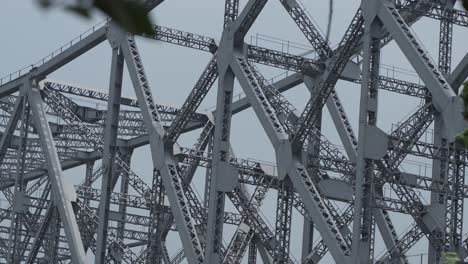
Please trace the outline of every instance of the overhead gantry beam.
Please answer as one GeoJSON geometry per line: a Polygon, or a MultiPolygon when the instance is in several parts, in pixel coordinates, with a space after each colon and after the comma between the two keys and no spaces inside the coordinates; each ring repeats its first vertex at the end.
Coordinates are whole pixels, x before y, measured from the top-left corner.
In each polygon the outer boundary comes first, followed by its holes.
{"type": "Polygon", "coordinates": [[[59,54],[51,54],[50,57],[45,58],[40,66],[33,68],[19,77],[0,86],[0,98],[18,91],[19,87],[29,78],[34,77],[40,80],[44,79],[47,75],[51,73],[98,45],[106,40],[106,27],[103,26],[75,43],[70,43],[70,46],[65,48],[61,48],[59,54]]]}
{"type": "MultiPolygon", "coordinates": [[[[68,43],[41,60],[31,68],[29,72],[28,71],[22,72],[20,71],[14,75],[4,79],[0,80],[0,98],[18,91],[20,86],[27,80],[34,78],[40,81],[44,79],[48,75],[67,64],[71,61],[95,47],[106,40],[107,27],[110,25],[111,20],[107,19],[104,23],[100,23],[98,28],[93,27],[90,31],[83,34],[68,43]]],[[[147,11],[149,12],[163,2],[165,0],[146,0],[144,4],[147,11]]]]}
{"type": "MultiPolygon", "coordinates": [[[[73,168],[82,165],[86,162],[101,159],[102,155],[98,150],[94,152],[88,153],[83,152],[77,156],[78,160],[70,160],[62,162],[62,169],[65,170],[73,168]]],[[[273,85],[280,91],[286,91],[301,83],[302,79],[300,74],[294,74],[278,82],[273,85]]],[[[139,137],[127,140],[119,140],[119,147],[122,147],[134,149],[148,144],[148,136],[144,135],[139,137]]],[[[232,112],[236,114],[250,107],[250,103],[245,98],[241,98],[233,103],[232,112]]],[[[37,171],[33,172],[28,172],[24,177],[25,181],[29,181],[34,180],[45,175],[45,171],[37,171]]],[[[77,90],[77,94],[87,94],[84,96],[90,96],[90,94],[85,90],[75,87],[67,86],[66,90],[69,92],[72,90],[77,90]]],[[[1,185],[1,189],[11,187],[14,183],[14,179],[4,183],[1,185]]],[[[94,98],[107,101],[108,96],[105,94],[100,94],[92,96],[94,98]]],[[[190,131],[199,127],[199,125],[187,127],[188,131],[190,131]]],[[[163,106],[157,108],[163,110],[163,106]]],[[[135,105],[134,103],[130,103],[130,105],[135,105]]]]}

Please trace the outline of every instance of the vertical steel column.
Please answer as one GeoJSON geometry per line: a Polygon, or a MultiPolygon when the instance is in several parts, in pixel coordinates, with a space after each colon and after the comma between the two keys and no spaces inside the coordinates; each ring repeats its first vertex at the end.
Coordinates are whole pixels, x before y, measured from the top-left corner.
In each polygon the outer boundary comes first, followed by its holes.
{"type": "Polygon", "coordinates": [[[255,242],[257,247],[258,252],[261,258],[263,263],[266,264],[273,264],[273,259],[272,261],[271,257],[268,252],[265,248],[263,244],[258,241],[258,239],[253,239],[253,242],[255,242]]]}
{"type": "Polygon", "coordinates": [[[309,216],[304,216],[303,231],[302,249],[301,258],[303,260],[306,258],[313,249],[313,245],[314,227],[313,221],[309,220],[309,216]]]}
{"type": "Polygon", "coordinates": [[[55,206],[52,205],[51,210],[53,211],[52,214],[52,218],[48,234],[48,238],[45,244],[45,255],[48,262],[49,263],[57,263],[58,259],[58,249],[60,241],[61,222],[60,219],[59,214],[55,206]]]}
{"type": "MultiPolygon", "coordinates": [[[[380,21],[372,15],[370,10],[363,9],[365,21],[365,32],[363,37],[364,47],[361,94],[359,121],[359,135],[356,172],[355,194],[352,249],[352,264],[366,264],[373,263],[373,253],[375,230],[375,222],[372,211],[374,183],[374,162],[369,151],[369,145],[377,143],[369,140],[370,133],[372,128],[376,128],[377,118],[379,70],[380,58],[380,40],[382,25],[380,21]]],[[[362,5],[370,9],[373,7],[370,1],[364,1],[362,5]]]]}
{"type": "Polygon", "coordinates": [[[172,211],[184,249],[185,255],[190,263],[204,263],[204,258],[203,251],[192,214],[189,206],[189,201],[184,192],[183,180],[181,176],[181,171],[174,158],[172,141],[168,144],[164,140],[165,129],[164,129],[158,109],[155,104],[141,58],[135,41],[132,36],[128,36],[121,43],[121,45],[130,75],[143,117],[143,120],[148,130],[152,158],[154,166],[162,174],[163,182],[172,211]]]}
{"type": "Polygon", "coordinates": [[[210,179],[210,183],[208,217],[208,226],[206,242],[205,259],[206,264],[216,264],[221,262],[221,252],[223,229],[223,221],[225,201],[225,192],[233,191],[238,183],[238,175],[236,170],[228,162],[230,155],[230,130],[232,114],[231,105],[232,105],[234,80],[235,76],[230,65],[233,60],[233,56],[235,52],[242,52],[245,35],[248,31],[266,3],[266,0],[249,0],[238,18],[236,20],[238,5],[237,0],[229,0],[226,4],[225,29],[223,33],[217,54],[217,59],[219,74],[217,99],[215,121],[215,127],[213,147],[212,175],[210,179]],[[235,21],[231,27],[226,25],[235,18],[235,21]]]}
{"type": "Polygon", "coordinates": [[[448,181],[449,187],[452,190],[449,195],[450,206],[447,212],[447,218],[446,222],[447,226],[447,235],[448,241],[446,241],[446,248],[452,252],[460,252],[462,246],[463,222],[465,183],[465,174],[466,170],[465,166],[467,159],[467,153],[465,148],[457,143],[454,144],[449,165],[448,181]]]}
{"type": "Polygon", "coordinates": [[[7,124],[3,132],[3,136],[1,137],[0,144],[0,165],[4,163],[3,162],[8,147],[10,147],[12,138],[13,138],[14,132],[15,131],[19,120],[21,116],[21,112],[23,105],[25,99],[23,93],[20,93],[16,100],[16,101],[7,124]]]}
{"type": "MultiPolygon", "coordinates": [[[[86,164],[85,180],[83,186],[87,188],[91,188],[92,187],[93,175],[94,161],[87,161],[86,164]]],[[[89,206],[90,204],[90,194],[87,192],[86,192],[84,200],[83,200],[86,205],[89,206]]]]}
{"type": "MultiPolygon", "coordinates": [[[[453,252],[459,252],[462,246],[463,224],[464,200],[464,195],[465,175],[466,169],[464,165],[466,161],[467,155],[466,149],[458,143],[453,143],[450,148],[452,152],[449,156],[449,162],[448,166],[447,183],[449,185],[450,195],[446,199],[450,206],[446,212],[446,250],[453,252]]],[[[453,26],[452,19],[453,15],[452,11],[453,7],[453,1],[447,1],[448,8],[444,11],[446,19],[441,21],[441,40],[444,39],[443,43],[443,47],[440,51],[439,59],[439,67],[444,66],[442,71],[446,76],[451,73],[453,33],[453,26]]],[[[456,95],[459,93],[459,85],[452,85],[452,87],[456,95]]]]}
{"type": "MultiPolygon", "coordinates": [[[[435,118],[434,125],[434,145],[441,148],[440,155],[442,159],[434,159],[432,166],[432,178],[434,182],[440,182],[444,185],[448,184],[447,183],[448,163],[449,154],[447,150],[448,146],[448,142],[447,138],[444,134],[444,124],[442,115],[439,113],[437,113],[435,118]]],[[[439,204],[441,209],[440,214],[440,219],[446,219],[447,203],[447,196],[443,192],[431,191],[431,204],[434,205],[439,204]]],[[[437,252],[430,242],[428,248],[428,264],[436,264],[438,259],[440,259],[440,252],[437,252]]],[[[446,227],[445,222],[440,222],[441,229],[446,235],[446,227]]],[[[444,189],[448,186],[446,186],[441,189],[444,189]]]]}
{"type": "Polygon", "coordinates": [[[225,3],[224,23],[224,28],[225,28],[237,18],[239,9],[239,0],[226,0],[225,3]]]}
{"type": "MultiPolygon", "coordinates": [[[[307,145],[307,152],[303,153],[303,162],[307,168],[313,167],[314,172],[312,175],[314,178],[320,165],[320,148],[321,140],[320,140],[322,121],[322,109],[320,109],[318,115],[317,121],[314,125],[318,135],[318,137],[311,137],[307,145]],[[313,159],[308,158],[310,155],[314,157],[313,159]]],[[[302,259],[305,259],[313,249],[313,240],[314,224],[308,215],[304,217],[303,241],[302,242],[302,259]]],[[[309,90],[312,96],[316,96],[314,89],[315,79],[306,75],[304,78],[304,83],[309,90]]]]}
{"type": "Polygon", "coordinates": [[[46,239],[48,229],[53,217],[54,211],[57,213],[56,207],[52,206],[52,202],[51,204],[50,202],[46,212],[44,216],[44,219],[36,233],[36,235],[33,243],[30,247],[29,250],[29,254],[25,263],[30,264],[36,263],[39,250],[44,243],[48,241],[48,239],[46,239]]]}
{"type": "Polygon", "coordinates": [[[279,181],[276,213],[275,236],[274,257],[274,263],[286,263],[288,259],[289,255],[291,224],[292,216],[293,190],[292,184],[288,178],[282,181],[279,181]]]}
{"type": "Polygon", "coordinates": [[[250,242],[248,252],[248,264],[255,264],[257,259],[257,251],[256,240],[254,237],[250,242]]]}
{"type": "Polygon", "coordinates": [[[162,249],[161,252],[162,250],[162,255],[163,263],[166,264],[171,264],[170,256],[169,255],[166,244],[166,241],[160,241],[160,245],[162,249]]]}
{"type": "MultiPolygon", "coordinates": [[[[120,241],[124,241],[124,236],[125,222],[127,210],[127,199],[123,199],[119,204],[118,210],[120,219],[117,224],[117,231],[116,233],[117,237],[120,241]]],[[[120,174],[120,193],[124,195],[124,198],[128,194],[129,186],[129,174],[127,170],[120,169],[120,171],[115,173],[114,177],[115,177],[112,181],[115,187],[114,183],[117,179],[120,174]]],[[[133,151],[132,149],[122,148],[119,150],[119,154],[121,157],[122,161],[130,167],[131,162],[131,158],[133,151]]],[[[122,263],[122,259],[118,259],[115,263],[122,263]]]]}
{"type": "Polygon", "coordinates": [[[231,107],[233,94],[234,74],[231,69],[225,62],[218,60],[219,75],[218,82],[218,90],[215,121],[215,128],[213,140],[213,157],[210,181],[208,217],[207,236],[205,254],[205,264],[216,264],[221,262],[221,252],[223,229],[223,223],[225,200],[225,194],[223,191],[223,185],[229,185],[229,177],[233,177],[229,171],[230,167],[228,163],[230,152],[230,130],[232,114],[231,107]]]}
{"type": "MultiPolygon", "coordinates": [[[[205,180],[204,197],[203,204],[205,208],[208,208],[209,204],[210,191],[210,187],[212,168],[212,163],[209,161],[206,167],[205,180]]],[[[213,137],[211,136],[210,135],[208,143],[207,154],[208,156],[212,156],[213,144],[213,137]]]]}
{"type": "Polygon", "coordinates": [[[28,84],[28,92],[27,96],[33,115],[33,120],[37,130],[46,161],[46,165],[48,172],[48,176],[51,182],[54,201],[58,209],[63,224],[73,263],[82,264],[87,263],[86,256],[74,211],[72,205],[74,195],[71,188],[66,188],[60,163],[52,134],[48,123],[46,114],[41,96],[35,80],[34,79],[32,85],[28,84]]]}
{"type": "MultiPolygon", "coordinates": [[[[17,150],[17,158],[16,175],[14,192],[13,209],[11,215],[11,227],[9,236],[8,259],[12,263],[18,263],[21,259],[19,247],[20,237],[19,230],[21,227],[21,217],[24,217],[24,213],[28,210],[25,206],[26,200],[25,185],[23,178],[25,167],[27,147],[27,142],[30,119],[30,111],[29,106],[26,102],[22,102],[21,113],[20,143],[17,150]]],[[[24,101],[22,96],[18,100],[24,101]]]]}
{"type": "MultiPolygon", "coordinates": [[[[435,118],[434,125],[433,142],[435,146],[441,148],[441,159],[434,159],[432,166],[432,178],[434,182],[440,182],[443,184],[442,189],[449,190],[449,186],[447,186],[448,167],[448,159],[450,155],[446,150],[448,147],[448,140],[445,131],[443,118],[441,113],[437,113],[435,118]]],[[[438,66],[440,71],[447,77],[451,72],[452,43],[453,25],[449,19],[442,19],[440,22],[439,45],[439,49],[438,66]]],[[[444,232],[446,245],[450,243],[450,228],[446,223],[452,215],[449,215],[447,209],[448,197],[442,192],[431,191],[430,201],[431,205],[439,205],[440,211],[438,212],[441,219],[447,219],[447,221],[440,223],[442,232],[444,232]]],[[[438,252],[429,242],[428,249],[428,264],[436,264],[440,259],[441,252],[438,252]]],[[[444,16],[450,16],[450,11],[443,11],[444,16]]],[[[446,246],[445,251],[450,249],[446,246]]],[[[431,100],[429,97],[427,100],[431,100]]]]}
{"type": "Polygon", "coordinates": [[[439,53],[438,62],[439,70],[447,77],[451,73],[452,55],[453,31],[453,24],[451,20],[453,4],[452,1],[446,1],[447,3],[445,9],[442,14],[443,17],[440,22],[439,45],[439,53]]]}
{"type": "MultiPolygon", "coordinates": [[[[214,129],[214,125],[210,120],[205,123],[202,131],[193,148],[194,150],[202,152],[206,149],[207,145],[210,144],[210,149],[207,155],[211,156],[212,141],[212,137],[214,129]]],[[[197,168],[200,164],[201,159],[197,159],[186,168],[181,177],[183,184],[185,190],[191,188],[190,184],[193,178],[197,168]]],[[[165,219],[164,227],[162,236],[161,241],[165,241],[170,228],[174,219],[174,215],[170,215],[169,217],[165,219]]],[[[206,188],[205,190],[205,196],[204,205],[199,204],[200,208],[208,208],[208,196],[206,188]]],[[[210,171],[211,162],[208,162],[206,171],[207,175],[206,177],[206,181],[209,181],[210,171]]],[[[205,216],[203,216],[202,226],[205,230],[207,225],[205,216]]],[[[191,208],[189,210],[191,211],[195,208],[191,208]]],[[[199,227],[198,233],[201,229],[199,227]]],[[[205,215],[204,211],[202,214],[205,215]]],[[[202,242],[205,243],[205,241],[202,242]]]]}
{"type": "Polygon", "coordinates": [[[148,250],[147,254],[146,263],[150,264],[151,263],[158,264],[162,264],[162,242],[163,232],[162,228],[164,227],[164,210],[163,212],[165,196],[164,192],[164,188],[162,180],[162,176],[158,170],[153,170],[153,181],[152,194],[150,214],[150,228],[149,228],[147,248],[148,250]]]}
{"type": "MultiPolygon", "coordinates": [[[[117,236],[120,240],[124,241],[125,218],[127,210],[127,200],[125,199],[121,203],[120,201],[118,210],[121,218],[117,225],[117,236]]],[[[124,195],[124,196],[128,194],[129,186],[129,176],[127,170],[120,170],[115,176],[116,178],[119,174],[121,178],[120,185],[120,193],[124,195]]],[[[121,148],[119,152],[122,158],[123,162],[127,164],[129,168],[130,167],[133,150],[131,149],[123,149],[121,148]]]]}
{"type": "Polygon", "coordinates": [[[116,170],[114,163],[116,157],[117,147],[118,124],[119,118],[121,91],[122,93],[122,78],[123,74],[124,58],[120,48],[114,46],[112,50],[112,60],[108,102],[105,122],[104,135],[103,164],[102,163],[103,171],[101,190],[101,195],[98,216],[99,220],[97,234],[96,251],[95,264],[103,264],[106,258],[106,243],[109,220],[110,201],[110,197],[112,190],[112,182],[115,176],[116,170]]]}

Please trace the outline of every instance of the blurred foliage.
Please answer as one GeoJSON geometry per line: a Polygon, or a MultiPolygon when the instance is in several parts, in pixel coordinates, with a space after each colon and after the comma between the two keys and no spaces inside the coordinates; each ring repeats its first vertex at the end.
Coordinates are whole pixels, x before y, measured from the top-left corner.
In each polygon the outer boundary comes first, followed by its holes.
{"type": "MultiPolygon", "coordinates": [[[[142,2],[134,0],[77,0],[76,4],[72,5],[66,5],[65,9],[82,17],[89,18],[93,10],[96,9],[101,11],[109,17],[126,31],[135,34],[142,34],[153,35],[155,34],[150,17],[142,2]]],[[[53,0],[38,0],[39,4],[43,7],[47,8],[53,5],[55,1],[53,0]]]]}
{"type": "Polygon", "coordinates": [[[454,264],[459,263],[460,259],[461,260],[456,252],[442,252],[441,257],[441,264],[454,264]]]}
{"type": "MultiPolygon", "coordinates": [[[[461,96],[461,101],[462,99],[464,114],[463,112],[464,118],[464,119],[468,121],[468,82],[466,82],[465,81],[463,90],[460,96],[461,96]]],[[[457,143],[461,144],[468,148],[468,129],[464,129],[466,130],[462,133],[456,136],[456,139],[457,143]]]]}
{"type": "Polygon", "coordinates": [[[461,0],[463,6],[467,11],[468,9],[468,0],[461,0]]]}

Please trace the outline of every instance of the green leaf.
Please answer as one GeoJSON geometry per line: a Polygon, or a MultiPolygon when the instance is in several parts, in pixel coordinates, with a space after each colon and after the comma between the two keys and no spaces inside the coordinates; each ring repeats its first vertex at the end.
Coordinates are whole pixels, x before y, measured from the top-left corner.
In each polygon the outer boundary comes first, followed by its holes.
{"type": "Polygon", "coordinates": [[[78,15],[82,17],[89,18],[90,16],[90,10],[82,7],[76,6],[69,6],[65,8],[67,10],[78,15]]]}
{"type": "Polygon", "coordinates": [[[461,259],[459,258],[458,253],[454,252],[444,252],[444,250],[441,254],[441,263],[444,264],[454,264],[458,263],[461,259]]]}
{"type": "Polygon", "coordinates": [[[466,129],[462,134],[458,134],[455,139],[457,143],[468,148],[468,129],[466,129]]]}
{"type": "Polygon", "coordinates": [[[468,0],[462,0],[463,7],[467,10],[468,10],[468,0]]]}
{"type": "MultiPolygon", "coordinates": [[[[79,4],[65,7],[65,10],[69,11],[79,16],[89,18],[92,10],[94,8],[98,9],[108,16],[125,31],[134,34],[150,36],[154,36],[156,33],[152,25],[153,24],[149,15],[142,1],[132,0],[92,0],[93,7],[85,6],[79,4]]],[[[37,2],[41,7],[46,8],[50,7],[54,2],[50,0],[37,0],[37,2]]]]}
{"type": "Polygon", "coordinates": [[[155,33],[154,29],[153,29],[151,20],[148,14],[143,5],[140,4],[135,1],[127,0],[94,0],[94,6],[109,16],[116,23],[121,26],[124,30],[134,34],[143,34],[154,35],[155,33]]]}
{"type": "Polygon", "coordinates": [[[464,119],[467,120],[468,120],[468,82],[465,82],[464,85],[464,87],[462,91],[461,96],[464,112],[464,119]]]}
{"type": "MultiPolygon", "coordinates": [[[[463,115],[465,120],[468,120],[468,82],[464,82],[464,87],[460,96],[462,101],[464,111],[463,115]]],[[[468,148],[468,129],[465,129],[463,133],[459,134],[455,137],[455,141],[459,144],[465,146],[463,147],[468,148]]]]}
{"type": "Polygon", "coordinates": [[[50,0],[39,0],[37,1],[39,5],[39,6],[43,8],[47,8],[51,6],[51,4],[50,0]]]}

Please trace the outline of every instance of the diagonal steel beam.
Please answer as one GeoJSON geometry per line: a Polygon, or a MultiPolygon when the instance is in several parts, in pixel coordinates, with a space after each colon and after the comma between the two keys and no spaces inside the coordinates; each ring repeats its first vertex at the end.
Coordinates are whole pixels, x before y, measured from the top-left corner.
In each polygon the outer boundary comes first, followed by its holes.
{"type": "Polygon", "coordinates": [[[465,127],[461,113],[461,102],[444,76],[430,57],[422,44],[418,40],[416,35],[409,27],[393,4],[385,3],[379,0],[378,4],[379,10],[377,14],[413,67],[421,78],[432,95],[432,101],[436,109],[442,114],[448,130],[448,136],[453,137],[465,127]]]}
{"type": "Polygon", "coordinates": [[[21,110],[20,139],[19,147],[17,149],[17,159],[15,171],[16,178],[15,179],[13,213],[10,217],[10,224],[11,226],[9,238],[8,259],[6,260],[16,263],[20,254],[18,250],[20,242],[20,238],[18,234],[19,229],[21,226],[21,218],[27,210],[20,204],[18,204],[18,200],[24,199],[26,194],[25,191],[26,187],[23,178],[25,169],[27,146],[27,141],[30,124],[30,107],[28,103],[23,102],[21,110]]]}
{"type": "MultiPolygon", "coordinates": [[[[267,96],[263,92],[252,72],[253,70],[245,58],[241,57],[235,57],[232,63],[232,67],[239,81],[255,111],[270,140],[277,152],[277,162],[280,172],[280,177],[285,177],[287,174],[292,181],[296,190],[300,195],[304,202],[311,216],[328,245],[333,249],[332,254],[337,262],[345,260],[348,250],[346,242],[339,231],[334,220],[331,216],[330,209],[325,203],[324,199],[320,194],[302,164],[291,156],[288,157],[288,149],[289,138],[283,125],[277,118],[274,110],[270,109],[272,105],[266,100],[267,96]]],[[[289,149],[289,155],[292,155],[291,149],[289,149]]]]}
{"type": "Polygon", "coordinates": [[[300,117],[292,142],[294,151],[299,151],[310,133],[314,123],[316,122],[318,110],[322,108],[338,80],[337,76],[341,75],[346,65],[356,49],[363,34],[363,20],[360,9],[358,10],[353,19],[338,47],[337,50],[327,63],[325,71],[317,81],[317,84],[314,92],[316,96],[311,97],[300,117]]]}
{"type": "Polygon", "coordinates": [[[450,82],[453,89],[458,90],[459,87],[463,85],[468,76],[468,52],[462,59],[458,65],[453,71],[451,75],[451,76],[448,77],[449,82],[450,82]]]}
{"type": "MultiPolygon", "coordinates": [[[[357,140],[354,134],[351,126],[338,95],[334,89],[332,89],[331,96],[327,99],[326,104],[336,128],[337,128],[338,132],[350,160],[355,161],[356,159],[357,140]]],[[[297,2],[293,0],[294,1],[281,1],[284,7],[286,8],[293,19],[307,38],[324,60],[329,59],[333,54],[333,52],[319,32],[297,2]]],[[[314,93],[314,84],[310,77],[305,77],[303,81],[313,95],[314,93]]],[[[383,232],[385,236],[390,235],[389,233],[383,232]]],[[[386,228],[381,231],[388,230],[386,228]]]]}
{"type": "Polygon", "coordinates": [[[244,40],[245,36],[252,26],[258,16],[263,9],[268,0],[249,0],[242,11],[232,25],[230,30],[234,31],[234,43],[240,45],[244,40]]]}
{"type": "Polygon", "coordinates": [[[0,141],[0,164],[2,164],[6,154],[7,150],[11,145],[11,142],[18,123],[19,119],[21,116],[21,111],[24,101],[24,97],[25,96],[21,95],[17,97],[15,104],[11,113],[10,118],[4,131],[0,141]]]}
{"type": "Polygon", "coordinates": [[[26,263],[31,264],[33,264],[36,259],[37,255],[45,237],[47,230],[52,219],[54,208],[50,203],[49,205],[46,212],[46,213],[38,231],[37,232],[29,254],[26,263]]]}
{"type": "MultiPolygon", "coordinates": [[[[448,78],[451,71],[452,57],[452,47],[453,25],[448,19],[440,21],[439,47],[438,69],[448,78]]],[[[441,154],[445,156],[443,160],[434,160],[432,166],[432,179],[440,182],[448,183],[448,153],[444,151],[441,154]]],[[[448,141],[444,134],[444,123],[443,118],[440,114],[436,114],[434,122],[434,142],[436,146],[447,147],[448,141]]],[[[440,213],[446,216],[441,218],[443,219],[450,215],[448,212],[448,197],[440,193],[431,192],[431,199],[430,203],[433,205],[440,205],[440,213]]],[[[438,258],[440,257],[440,254],[433,245],[429,244],[428,249],[428,263],[436,263],[438,258]]],[[[450,244],[451,238],[449,232],[446,231],[451,229],[446,223],[442,222],[441,225],[441,229],[445,236],[445,245],[450,244]]],[[[453,6],[447,7],[446,13],[449,13],[453,6]]]]}
{"type": "Polygon", "coordinates": [[[325,39],[306,14],[303,9],[296,0],[280,0],[281,3],[307,39],[317,52],[322,60],[326,60],[333,56],[333,51],[325,39]]]}
{"type": "Polygon", "coordinates": [[[93,28],[91,34],[83,36],[79,36],[79,39],[76,43],[72,41],[66,46],[59,49],[58,53],[53,53],[39,62],[40,66],[32,69],[31,72],[27,72],[19,77],[0,86],[0,97],[2,97],[13,93],[17,91],[22,83],[29,78],[37,76],[39,80],[43,79],[49,74],[83,54],[106,40],[106,29],[104,26],[97,29],[93,28]]]}
{"type": "Polygon", "coordinates": [[[167,131],[165,136],[165,140],[169,146],[173,145],[177,140],[178,138],[192,118],[201,103],[218,77],[218,70],[216,58],[216,53],[211,59],[189,95],[181,108],[179,113],[176,118],[167,131]]]}
{"type": "Polygon", "coordinates": [[[44,109],[44,105],[37,84],[28,84],[27,96],[31,107],[34,123],[37,128],[44,152],[50,180],[52,185],[52,189],[55,196],[55,202],[59,211],[62,220],[65,226],[65,231],[72,256],[73,261],[77,263],[86,263],[86,256],[72,205],[73,200],[72,193],[67,189],[63,180],[63,175],[52,135],[44,109]]]}
{"type": "Polygon", "coordinates": [[[165,189],[171,205],[171,209],[175,217],[181,240],[185,250],[185,254],[190,263],[203,263],[204,258],[203,251],[200,241],[196,232],[195,223],[188,208],[188,202],[187,198],[183,192],[182,181],[180,174],[180,170],[177,166],[173,156],[165,146],[163,141],[164,133],[164,129],[161,123],[158,111],[155,105],[154,101],[136,44],[134,38],[126,36],[120,44],[140,106],[146,126],[149,132],[149,137],[152,156],[155,169],[159,170],[162,176],[165,189]]]}
{"type": "MultiPolygon", "coordinates": [[[[60,113],[65,122],[79,128],[81,132],[80,136],[84,138],[87,143],[91,144],[95,150],[94,154],[96,158],[102,156],[102,139],[98,137],[77,117],[60,96],[52,93],[45,86],[42,91],[52,99],[49,102],[56,113],[60,113]]],[[[91,249],[95,251],[95,242],[93,235],[98,224],[98,218],[90,208],[86,206],[86,204],[78,200],[75,206],[80,214],[81,212],[83,217],[80,221],[80,226],[84,232],[84,236],[85,248],[91,247],[91,249]]],[[[121,257],[128,263],[137,261],[141,261],[125,244],[121,243],[113,232],[107,241],[112,248],[118,252],[122,252],[121,257]]],[[[117,166],[122,170],[125,170],[129,173],[132,185],[136,191],[138,191],[140,195],[145,196],[145,190],[150,189],[143,181],[129,169],[127,164],[121,160],[118,155],[115,161],[117,166]]],[[[116,180],[112,183],[115,184],[116,180]]]]}
{"type": "MultiPolygon", "coordinates": [[[[106,21],[100,23],[89,30],[58,49],[42,59],[32,66],[30,72],[21,70],[15,73],[0,79],[0,98],[18,91],[19,87],[26,81],[34,77],[39,80],[43,80],[46,76],[98,45],[106,40],[107,26],[109,25],[110,19],[106,19],[106,21]]],[[[165,0],[145,0],[144,5],[147,12],[149,12],[163,2],[165,0]]]]}

